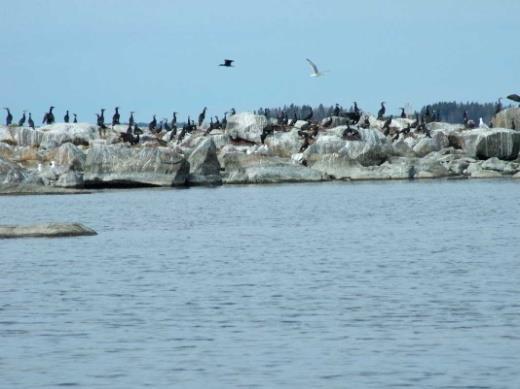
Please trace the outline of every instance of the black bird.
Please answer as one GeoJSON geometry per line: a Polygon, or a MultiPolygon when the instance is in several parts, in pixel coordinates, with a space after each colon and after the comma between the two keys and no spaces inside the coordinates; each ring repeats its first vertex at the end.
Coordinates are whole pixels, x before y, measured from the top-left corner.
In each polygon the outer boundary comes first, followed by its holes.
{"type": "Polygon", "coordinates": [[[198,126],[201,127],[203,122],[204,122],[205,117],[206,113],[207,107],[204,107],[202,112],[199,114],[198,119],[198,126]]]}
{"type": "Polygon", "coordinates": [[[512,94],[507,96],[507,99],[520,103],[520,95],[516,94],[512,94]]]}
{"type": "Polygon", "coordinates": [[[340,107],[338,103],[336,103],[334,108],[333,111],[333,116],[339,116],[341,111],[340,107]]]}
{"type": "Polygon", "coordinates": [[[69,123],[70,118],[69,114],[69,110],[66,110],[66,113],[64,117],[64,121],[65,123],[69,123]]]}
{"type": "Polygon", "coordinates": [[[385,102],[383,102],[385,101],[381,102],[381,107],[379,111],[378,112],[377,119],[379,120],[383,120],[383,118],[386,112],[385,102]]]}
{"type": "Polygon", "coordinates": [[[156,115],[153,115],[153,118],[151,122],[149,123],[148,128],[151,132],[155,131],[155,130],[157,126],[157,124],[156,115]]]}
{"type": "Polygon", "coordinates": [[[224,116],[222,120],[222,128],[225,129],[226,129],[227,125],[227,111],[226,113],[225,111],[224,116]]]}
{"type": "Polygon", "coordinates": [[[226,59],[224,59],[224,63],[220,64],[218,65],[220,66],[227,67],[231,67],[235,66],[233,64],[234,60],[226,59]]]}
{"type": "Polygon", "coordinates": [[[31,114],[29,111],[28,121],[28,125],[33,129],[35,128],[35,124],[31,116],[31,114]]]}
{"type": "Polygon", "coordinates": [[[133,117],[134,111],[130,111],[130,115],[129,120],[128,122],[130,126],[133,126],[135,124],[134,115],[133,117]]]}
{"type": "Polygon", "coordinates": [[[502,98],[500,97],[498,100],[495,111],[495,114],[498,114],[503,109],[502,102],[501,103],[502,98]]]}
{"type": "Polygon", "coordinates": [[[120,120],[119,107],[115,107],[115,112],[112,119],[112,126],[120,124],[120,120]]]}
{"type": "Polygon", "coordinates": [[[53,112],[54,106],[52,106],[49,108],[49,112],[46,113],[42,122],[45,124],[52,124],[55,122],[55,118],[53,112]]]}
{"type": "Polygon", "coordinates": [[[3,108],[7,111],[6,122],[6,126],[7,126],[11,125],[13,118],[13,117],[8,107],[3,108]]]}
{"type": "Polygon", "coordinates": [[[405,118],[406,118],[405,108],[401,107],[400,106],[401,112],[401,113],[400,117],[404,119],[405,118]]]}
{"type": "Polygon", "coordinates": [[[354,113],[361,115],[360,114],[360,110],[358,106],[356,101],[354,101],[354,113]]]}
{"type": "Polygon", "coordinates": [[[414,129],[418,127],[420,123],[420,121],[418,113],[416,113],[416,117],[414,123],[413,121],[411,125],[409,126],[414,129]]]}
{"type": "Polygon", "coordinates": [[[19,125],[20,127],[24,125],[26,120],[26,114],[25,116],[26,111],[24,109],[23,114],[21,118],[18,123],[18,127],[19,125]]]}
{"type": "Polygon", "coordinates": [[[215,128],[218,129],[222,128],[221,125],[221,123],[217,115],[215,115],[215,128]]]}
{"type": "Polygon", "coordinates": [[[139,128],[137,124],[135,124],[134,127],[134,134],[141,135],[143,134],[143,130],[139,128]]]}
{"type": "Polygon", "coordinates": [[[368,115],[366,115],[364,116],[364,120],[363,124],[360,125],[360,127],[365,129],[370,128],[370,121],[368,115]]]}
{"type": "Polygon", "coordinates": [[[516,127],[514,119],[512,119],[511,128],[511,129],[516,130],[516,127]]]}
{"type": "Polygon", "coordinates": [[[391,114],[390,117],[385,121],[382,129],[385,136],[389,134],[390,129],[390,125],[392,121],[393,118],[391,114]]]}
{"type": "Polygon", "coordinates": [[[463,114],[463,123],[466,124],[467,124],[467,123],[469,119],[467,111],[464,111],[463,114]]]}
{"type": "Polygon", "coordinates": [[[230,115],[235,115],[236,113],[236,112],[234,108],[231,108],[230,113],[230,115]]]}
{"type": "Polygon", "coordinates": [[[73,118],[73,123],[78,123],[77,116],[77,114],[75,113],[73,113],[74,119],[73,118]]]}
{"type": "Polygon", "coordinates": [[[177,118],[176,116],[177,112],[173,112],[173,116],[171,122],[171,129],[176,128],[177,122],[177,118]]]}
{"type": "Polygon", "coordinates": [[[274,128],[271,126],[273,125],[267,125],[267,126],[263,128],[261,136],[260,135],[261,142],[263,145],[265,140],[268,135],[274,133],[274,128]]]}
{"type": "Polygon", "coordinates": [[[169,124],[166,118],[164,120],[164,126],[163,126],[164,128],[167,132],[171,130],[172,129],[169,124]]]}
{"type": "Polygon", "coordinates": [[[104,121],[104,113],[105,109],[101,109],[101,114],[96,114],[97,116],[97,125],[102,128],[106,127],[105,126],[104,121]]]}

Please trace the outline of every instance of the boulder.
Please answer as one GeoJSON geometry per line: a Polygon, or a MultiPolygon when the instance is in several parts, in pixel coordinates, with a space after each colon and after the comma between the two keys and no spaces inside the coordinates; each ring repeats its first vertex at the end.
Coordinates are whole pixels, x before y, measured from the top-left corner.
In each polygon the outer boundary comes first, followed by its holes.
{"type": "Polygon", "coordinates": [[[487,170],[491,170],[499,172],[504,174],[511,175],[516,174],[520,169],[519,163],[500,160],[494,157],[482,162],[481,165],[482,169],[487,170]]]}
{"type": "Polygon", "coordinates": [[[4,127],[0,129],[0,142],[2,142],[14,145],[21,146],[39,147],[42,141],[44,133],[38,130],[34,130],[29,127],[4,127]]]}
{"type": "Polygon", "coordinates": [[[487,159],[493,157],[504,160],[513,160],[517,158],[520,148],[520,133],[514,130],[502,128],[497,128],[489,129],[480,128],[466,131],[461,133],[464,145],[464,150],[468,156],[480,159],[487,159]]]}
{"type": "MultiPolygon", "coordinates": [[[[46,149],[56,148],[65,143],[70,142],[76,145],[81,145],[88,146],[95,140],[100,138],[99,128],[94,125],[86,123],[57,123],[41,127],[40,130],[44,133],[41,142],[40,147],[46,149]]],[[[116,132],[108,128],[106,131],[107,135],[116,132]]]]}
{"type": "Polygon", "coordinates": [[[170,148],[164,147],[132,147],[125,144],[115,145],[96,145],[90,149],[87,155],[84,172],[84,179],[86,187],[137,186],[181,186],[186,184],[189,172],[189,164],[182,154],[170,148]]]}
{"type": "Polygon", "coordinates": [[[46,161],[52,161],[54,160],[56,164],[70,170],[79,171],[83,171],[85,166],[86,158],[86,154],[77,146],[72,143],[64,143],[58,149],[53,149],[46,153],[45,158],[46,161]]]}
{"type": "Polygon", "coordinates": [[[25,181],[27,177],[28,173],[27,171],[17,164],[13,162],[4,159],[0,157],[0,185],[6,185],[19,184],[25,181]]]}
{"type": "Polygon", "coordinates": [[[441,149],[449,146],[448,136],[443,133],[444,132],[436,131],[432,133],[431,138],[426,137],[420,138],[413,148],[413,152],[419,157],[423,157],[432,152],[441,150],[441,149]]]}
{"type": "Polygon", "coordinates": [[[190,170],[188,180],[189,184],[196,185],[218,185],[222,184],[222,179],[220,175],[220,170],[221,166],[217,157],[216,147],[212,137],[207,137],[193,150],[188,159],[190,170]]]}
{"type": "Polygon", "coordinates": [[[493,170],[482,169],[482,161],[479,161],[474,163],[469,164],[465,171],[464,170],[464,174],[472,178],[493,178],[502,177],[502,174],[500,172],[493,170]]]}
{"type": "Polygon", "coordinates": [[[303,143],[303,139],[298,135],[298,129],[292,129],[291,131],[285,132],[276,132],[266,137],[264,142],[271,150],[273,154],[282,157],[289,157],[293,154],[299,152],[301,147],[303,143]]]}
{"type": "Polygon", "coordinates": [[[505,109],[501,111],[494,117],[492,121],[494,125],[494,127],[498,127],[512,129],[513,120],[515,125],[516,130],[520,130],[520,107],[511,108],[505,109]]]}
{"type": "Polygon", "coordinates": [[[54,185],[57,187],[66,188],[83,188],[84,184],[83,173],[78,171],[68,171],[58,176],[57,180],[54,185]]]}
{"type": "Polygon", "coordinates": [[[24,226],[0,225],[0,239],[13,238],[44,237],[50,238],[51,237],[63,237],[84,236],[97,235],[97,233],[92,229],[77,223],[73,224],[53,223],[49,223],[47,224],[40,224],[24,226]]]}
{"type": "Polygon", "coordinates": [[[263,130],[269,123],[266,117],[262,115],[255,115],[251,113],[244,112],[242,113],[238,113],[229,117],[227,122],[226,131],[232,139],[237,140],[239,139],[251,142],[259,143],[261,134],[263,130]]]}
{"type": "Polygon", "coordinates": [[[232,152],[222,156],[224,171],[222,175],[224,184],[248,184],[271,183],[294,182],[313,182],[326,180],[328,177],[322,173],[299,164],[294,163],[289,159],[259,155],[249,155],[239,152],[232,152]]]}

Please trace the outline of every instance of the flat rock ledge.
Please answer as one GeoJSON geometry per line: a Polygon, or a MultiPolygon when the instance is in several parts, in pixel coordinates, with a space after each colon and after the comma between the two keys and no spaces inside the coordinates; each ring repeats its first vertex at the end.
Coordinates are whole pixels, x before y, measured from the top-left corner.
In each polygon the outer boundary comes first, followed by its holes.
{"type": "Polygon", "coordinates": [[[47,238],[60,237],[65,237],[86,236],[97,235],[96,231],[81,224],[75,223],[70,224],[54,223],[48,223],[44,224],[39,224],[23,226],[13,225],[0,225],[0,239],[15,238],[43,237],[47,238]]]}

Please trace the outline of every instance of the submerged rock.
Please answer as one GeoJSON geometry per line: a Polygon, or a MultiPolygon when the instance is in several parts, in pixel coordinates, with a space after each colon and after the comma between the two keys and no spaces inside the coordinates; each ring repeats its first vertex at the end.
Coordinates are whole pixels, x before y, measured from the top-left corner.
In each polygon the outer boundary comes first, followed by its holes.
{"type": "Polygon", "coordinates": [[[86,160],[84,178],[85,186],[141,186],[145,185],[154,186],[181,186],[186,184],[189,172],[189,164],[183,155],[172,149],[165,147],[132,147],[121,144],[115,145],[96,145],[89,150],[86,160]]]}
{"type": "Polygon", "coordinates": [[[46,238],[55,237],[63,237],[86,236],[97,235],[96,231],[81,224],[76,223],[72,224],[52,223],[40,224],[24,226],[8,225],[0,226],[0,239],[11,238],[48,237],[46,238]]]}

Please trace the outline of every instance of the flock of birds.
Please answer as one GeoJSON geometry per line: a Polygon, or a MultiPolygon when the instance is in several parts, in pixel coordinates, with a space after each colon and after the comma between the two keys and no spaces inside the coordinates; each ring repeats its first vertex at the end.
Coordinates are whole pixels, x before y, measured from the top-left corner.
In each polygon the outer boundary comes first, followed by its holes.
{"type": "MultiPolygon", "coordinates": [[[[186,134],[192,132],[197,129],[201,129],[206,118],[207,107],[204,107],[196,122],[189,116],[179,129],[177,125],[177,112],[173,112],[171,122],[166,119],[157,121],[155,114],[148,124],[148,130],[152,133],[158,134],[164,131],[170,132],[170,141],[176,137],[178,141],[182,140],[186,134]]],[[[391,133],[391,123],[393,119],[392,115],[385,117],[386,111],[385,101],[383,101],[377,115],[378,120],[384,121],[382,131],[386,136],[391,135],[395,139],[401,134],[409,134],[412,129],[417,133],[423,132],[426,136],[431,136],[425,124],[439,120],[439,115],[428,106],[423,116],[416,113],[415,120],[397,133],[391,133]]],[[[264,128],[260,140],[263,144],[267,136],[277,130],[283,130],[293,125],[299,120],[310,122],[310,131],[298,131],[304,139],[303,149],[309,145],[309,140],[316,136],[320,126],[312,121],[314,111],[310,107],[299,119],[295,113],[292,119],[283,111],[278,114],[276,124],[270,124],[264,128]]],[[[369,116],[362,113],[355,101],[353,107],[348,111],[344,111],[337,103],[333,111],[333,116],[343,117],[347,119],[347,128],[343,134],[345,138],[354,140],[359,138],[359,134],[356,129],[349,127],[354,124],[362,128],[370,127],[369,116]]],[[[127,124],[126,132],[120,132],[122,140],[133,145],[139,143],[139,136],[144,133],[135,120],[133,111],[131,111],[127,124]]],[[[225,129],[227,124],[227,115],[233,115],[237,112],[233,108],[223,114],[222,120],[217,116],[211,117],[209,127],[203,128],[206,134],[215,129],[225,129]]],[[[96,120],[101,136],[106,136],[107,126],[105,120],[105,108],[96,113],[96,120]]],[[[22,116],[18,121],[18,126],[25,126],[26,122],[33,130],[35,126],[31,113],[24,110],[22,116]]],[[[56,119],[53,111],[55,107],[51,106],[43,116],[42,124],[54,124],[56,119]]],[[[319,77],[324,75],[327,71],[320,71],[315,63],[306,58],[312,70],[311,77],[319,77]]],[[[78,123],[77,113],[72,113],[72,119],[68,109],[63,118],[64,123],[78,123]]],[[[121,124],[119,107],[115,107],[111,123],[113,127],[121,124]]],[[[464,112],[463,121],[465,128],[476,128],[476,123],[468,117],[468,113],[464,112]]],[[[13,116],[9,108],[5,107],[7,114],[5,123],[7,127],[13,125],[13,116]]],[[[219,66],[230,68],[235,61],[231,59],[225,59],[219,66]]],[[[520,94],[510,94],[507,99],[520,103],[520,94]]],[[[496,107],[496,114],[503,109],[502,98],[499,98],[496,107]]],[[[259,113],[270,119],[270,111],[266,109],[259,113]]],[[[321,124],[326,127],[333,123],[330,117],[321,124]]],[[[405,108],[401,107],[400,118],[407,118],[405,108]]],[[[488,127],[480,117],[479,127],[488,127]]],[[[511,127],[515,129],[514,120],[511,127]]]]}

